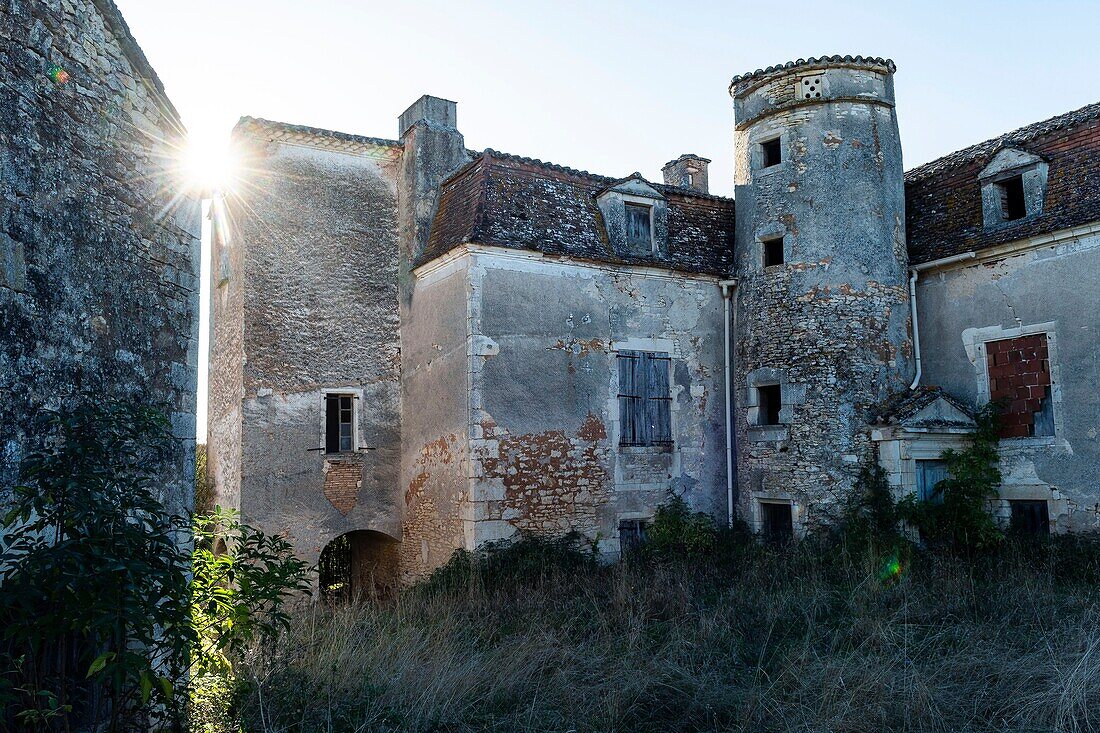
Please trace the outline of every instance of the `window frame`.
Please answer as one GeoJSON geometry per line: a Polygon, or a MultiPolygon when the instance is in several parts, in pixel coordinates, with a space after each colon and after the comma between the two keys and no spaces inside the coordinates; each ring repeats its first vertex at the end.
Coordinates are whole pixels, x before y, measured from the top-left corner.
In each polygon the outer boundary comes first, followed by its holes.
{"type": "Polygon", "coordinates": [[[785,237],[780,235],[761,239],[762,264],[765,269],[780,266],[786,263],[785,256],[785,237]],[[770,262],[769,254],[774,254],[777,247],[779,258],[778,262],[770,262]]]}
{"type": "Polygon", "coordinates": [[[651,253],[654,247],[653,231],[654,227],[654,213],[652,205],[633,201],[624,201],[624,238],[628,248],[642,248],[651,253]],[[632,210],[636,211],[645,210],[646,239],[633,238],[631,230],[632,210]]]}
{"type": "Polygon", "coordinates": [[[760,169],[764,170],[774,168],[782,164],[784,161],[782,146],[782,135],[777,135],[759,141],[760,157],[760,169]],[[774,151],[775,155],[773,160],[768,151],[774,151]]]}
{"type": "Polygon", "coordinates": [[[321,450],[326,456],[357,452],[359,448],[359,404],[361,400],[361,394],[360,390],[342,389],[323,389],[322,394],[321,441],[321,450]],[[350,410],[349,422],[344,422],[343,415],[338,415],[336,442],[337,450],[330,450],[330,421],[329,417],[330,405],[334,400],[338,404],[337,411],[350,410]],[[349,428],[347,436],[343,435],[342,429],[346,424],[349,428]],[[349,401],[347,407],[340,403],[345,399],[349,401]]]}
{"type": "Polygon", "coordinates": [[[619,412],[619,446],[624,447],[669,447],[674,445],[672,421],[671,372],[671,354],[665,352],[622,349],[616,353],[617,372],[618,376],[617,397],[619,412]]]}
{"type": "Polygon", "coordinates": [[[782,420],[783,394],[782,384],[777,382],[759,384],[755,385],[757,402],[756,427],[769,427],[780,426],[784,424],[782,420]],[[775,395],[774,414],[774,421],[771,420],[771,416],[773,405],[771,400],[766,397],[773,389],[775,395]]]}
{"type": "Polygon", "coordinates": [[[1014,222],[1027,218],[1029,214],[1023,173],[1017,173],[993,181],[998,197],[1002,222],[1014,222]]]}

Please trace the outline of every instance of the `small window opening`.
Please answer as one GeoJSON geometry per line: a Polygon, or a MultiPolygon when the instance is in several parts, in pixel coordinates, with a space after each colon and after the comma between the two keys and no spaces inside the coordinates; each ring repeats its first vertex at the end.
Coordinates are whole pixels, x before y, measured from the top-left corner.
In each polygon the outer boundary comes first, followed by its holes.
{"type": "Polygon", "coordinates": [[[762,157],[762,167],[766,168],[780,164],[782,161],[781,146],[781,142],[780,138],[775,138],[761,143],[762,157]]]}
{"type": "Polygon", "coordinates": [[[758,425],[780,425],[781,398],[781,387],[777,384],[757,386],[758,400],[758,425]]]}
{"type": "Polygon", "coordinates": [[[760,504],[762,524],[762,534],[765,541],[770,544],[783,545],[789,543],[793,537],[793,506],[788,502],[762,502],[760,504]]]}
{"type": "Polygon", "coordinates": [[[628,244],[649,249],[651,245],[651,207],[644,205],[628,203],[625,205],[626,223],[626,237],[628,244]]]}
{"type": "Polygon", "coordinates": [[[353,420],[353,395],[345,394],[328,394],[326,398],[326,438],[325,449],[326,453],[348,452],[353,450],[354,425],[353,420]]]}
{"type": "Polygon", "coordinates": [[[762,241],[763,248],[764,266],[769,267],[780,265],[784,263],[784,237],[777,237],[762,241]]]}
{"type": "Polygon", "coordinates": [[[1007,179],[996,184],[1000,198],[1002,217],[1005,221],[1011,221],[1023,218],[1027,215],[1022,175],[1007,179]]]}
{"type": "Polygon", "coordinates": [[[647,521],[639,519],[624,519],[619,522],[620,551],[623,556],[627,556],[638,552],[644,544],[646,539],[646,531],[647,521]]]}
{"type": "Polygon", "coordinates": [[[1009,500],[1011,512],[1010,527],[1016,533],[1035,536],[1043,536],[1049,534],[1049,514],[1048,503],[1043,500],[1009,500]]]}

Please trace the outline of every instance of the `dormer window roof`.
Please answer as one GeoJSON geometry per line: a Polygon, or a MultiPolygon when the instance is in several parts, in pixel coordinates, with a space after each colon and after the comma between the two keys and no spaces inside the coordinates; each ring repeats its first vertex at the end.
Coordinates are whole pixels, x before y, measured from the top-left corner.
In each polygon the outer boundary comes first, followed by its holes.
{"type": "Polygon", "coordinates": [[[638,173],[629,176],[606,187],[597,194],[596,199],[602,215],[608,240],[613,250],[621,256],[651,256],[662,257],[667,255],[667,223],[668,209],[665,197],[638,173]]]}
{"type": "Polygon", "coordinates": [[[979,175],[982,197],[984,229],[991,229],[1008,225],[1034,216],[1042,212],[1046,189],[1048,165],[1040,156],[1015,148],[1004,148],[997,153],[979,175]]]}

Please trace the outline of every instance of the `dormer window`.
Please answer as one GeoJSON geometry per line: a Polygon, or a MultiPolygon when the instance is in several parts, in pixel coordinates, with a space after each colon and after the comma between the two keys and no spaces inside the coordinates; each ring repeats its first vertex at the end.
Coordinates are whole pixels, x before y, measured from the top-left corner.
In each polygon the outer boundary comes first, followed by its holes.
{"type": "Polygon", "coordinates": [[[1017,175],[1010,178],[1000,181],[995,184],[1000,199],[1002,217],[1006,222],[1024,218],[1027,214],[1023,180],[1023,175],[1017,175]]]}
{"type": "Polygon", "coordinates": [[[651,217],[652,207],[633,203],[625,203],[625,223],[627,244],[633,248],[650,250],[652,243],[651,217]]]}
{"type": "Polygon", "coordinates": [[[983,211],[983,224],[986,229],[1008,226],[1015,222],[1039,215],[1043,210],[1048,171],[1048,164],[1038,156],[1020,149],[1006,148],[996,154],[990,162],[979,174],[983,211]]]}
{"type": "Polygon", "coordinates": [[[668,205],[664,195],[650,184],[640,174],[636,173],[603,189],[595,197],[602,217],[608,242],[614,252],[625,257],[653,258],[666,256],[668,252],[668,205]]]}

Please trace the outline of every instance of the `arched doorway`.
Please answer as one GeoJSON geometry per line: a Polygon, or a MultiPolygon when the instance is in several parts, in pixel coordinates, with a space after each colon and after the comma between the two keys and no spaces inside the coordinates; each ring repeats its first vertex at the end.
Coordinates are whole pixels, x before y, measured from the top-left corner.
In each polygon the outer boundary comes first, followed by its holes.
{"type": "Polygon", "coordinates": [[[358,530],[343,534],[331,541],[322,551],[318,565],[319,582],[321,598],[326,602],[341,603],[369,598],[378,599],[392,597],[397,591],[397,578],[398,542],[382,533],[366,530],[358,530]]]}

